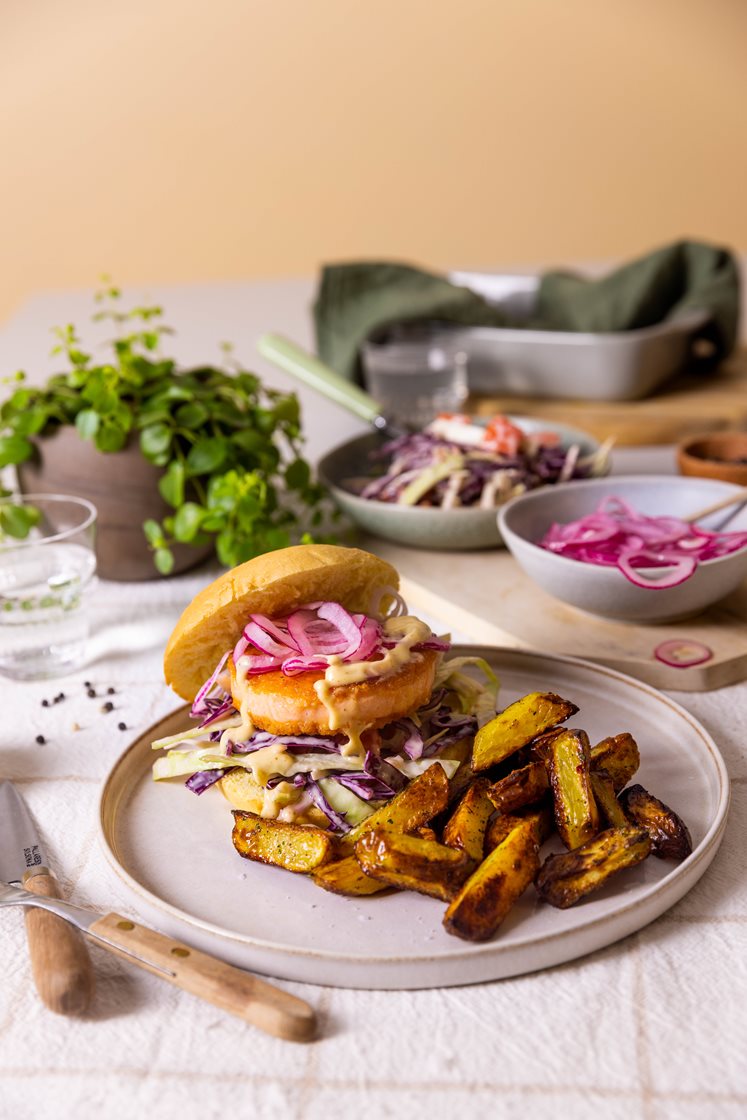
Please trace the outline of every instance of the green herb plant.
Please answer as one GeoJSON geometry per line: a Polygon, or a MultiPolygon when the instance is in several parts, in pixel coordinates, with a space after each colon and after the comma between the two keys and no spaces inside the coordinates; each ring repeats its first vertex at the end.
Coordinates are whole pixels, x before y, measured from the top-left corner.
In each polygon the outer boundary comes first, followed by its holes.
{"type": "MultiPolygon", "coordinates": [[[[162,353],[164,338],[172,332],[162,323],[162,309],[153,305],[120,310],[121,291],[109,284],[95,296],[101,306],[93,320],[110,320],[117,332],[103,361],[84,350],[73,325],[57,329],[54,352],[67,360],[67,371],[52,376],[43,388],[28,387],[22,371],[11,377],[12,391],[0,408],[0,468],[25,461],[34,451],[33,438],[52,432],[58,425],[72,425],[102,453],[115,453],[136,438],[145,459],[162,469],[159,485],[161,495],[174,512],[159,522],[150,519],[142,525],[159,573],[167,574],[173,569],[175,542],[201,547],[213,540],[219,561],[232,567],[251,557],[298,541],[309,542],[320,532],[327,513],[323,490],[315,481],[302,453],[301,419],[297,397],[264,387],[259,378],[234,362],[226,346],[224,366],[183,370],[162,353]]],[[[0,507],[0,528],[12,535],[24,535],[32,525],[21,526],[17,508],[4,501],[0,507]]]]}

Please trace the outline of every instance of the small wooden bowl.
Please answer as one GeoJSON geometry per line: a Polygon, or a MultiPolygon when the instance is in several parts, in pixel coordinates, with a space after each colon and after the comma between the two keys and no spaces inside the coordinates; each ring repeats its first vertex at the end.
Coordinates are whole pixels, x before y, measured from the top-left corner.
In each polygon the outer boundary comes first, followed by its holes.
{"type": "Polygon", "coordinates": [[[677,450],[677,463],[680,474],[721,480],[747,487],[747,432],[729,431],[719,433],[690,437],[679,444],[677,450]]]}

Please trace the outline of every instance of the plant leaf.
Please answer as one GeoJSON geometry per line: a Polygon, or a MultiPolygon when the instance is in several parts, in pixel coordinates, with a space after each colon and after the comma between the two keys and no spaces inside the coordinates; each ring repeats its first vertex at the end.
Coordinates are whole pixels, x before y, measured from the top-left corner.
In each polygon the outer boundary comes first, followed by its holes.
{"type": "Polygon", "coordinates": [[[194,502],[187,502],[179,507],[174,518],[174,537],[181,542],[188,542],[193,540],[201,526],[204,510],[194,502]]]}
{"type": "Polygon", "coordinates": [[[161,422],[150,425],[142,430],[140,436],[140,447],[145,457],[149,458],[166,452],[170,446],[173,434],[172,429],[165,423],[161,422]]]}
{"type": "Polygon", "coordinates": [[[162,575],[166,575],[170,574],[174,566],[174,559],[173,554],[169,548],[158,548],[154,555],[154,562],[157,569],[162,575]]]}
{"type": "Polygon", "coordinates": [[[0,531],[16,539],[22,539],[26,538],[31,528],[39,522],[41,515],[40,511],[35,507],[3,502],[0,506],[0,531]]]}
{"type": "Polygon", "coordinates": [[[185,470],[184,465],[181,460],[174,460],[169,465],[167,469],[159,481],[159,491],[164,500],[173,508],[179,507],[184,502],[184,492],[185,470]]]}
{"type": "Polygon", "coordinates": [[[225,460],[226,454],[226,442],[220,438],[200,438],[191,448],[187,457],[187,466],[190,474],[195,475],[209,474],[217,470],[225,460]]]}
{"type": "Polygon", "coordinates": [[[13,464],[21,463],[29,459],[33,451],[33,444],[22,435],[12,434],[10,435],[0,436],[0,468],[13,464]]]}
{"type": "Polygon", "coordinates": [[[83,439],[92,439],[96,434],[100,425],[100,415],[93,409],[84,409],[76,415],[75,425],[80,435],[83,439]]]}
{"type": "Polygon", "coordinates": [[[158,522],[153,519],[147,519],[143,524],[143,529],[147,540],[150,545],[155,548],[163,545],[164,541],[164,536],[163,531],[158,522]]]}

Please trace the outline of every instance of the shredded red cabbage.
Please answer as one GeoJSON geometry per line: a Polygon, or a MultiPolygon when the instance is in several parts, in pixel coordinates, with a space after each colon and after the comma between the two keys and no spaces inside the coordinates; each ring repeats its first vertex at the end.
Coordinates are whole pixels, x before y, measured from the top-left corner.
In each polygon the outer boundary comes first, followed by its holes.
{"type": "Polygon", "coordinates": [[[195,772],[186,780],[185,784],[190,790],[196,794],[201,794],[216,783],[227,773],[227,769],[215,769],[195,772]]]}
{"type": "Polygon", "coordinates": [[[721,557],[747,547],[747,532],[712,532],[671,516],[649,516],[639,513],[623,498],[606,496],[594,512],[572,522],[552,525],[540,542],[541,547],[574,560],[601,566],[616,566],[630,582],[641,588],[662,589],[676,586],[690,578],[700,563],[721,557]],[[669,572],[659,577],[642,575],[640,568],[672,568],[669,572]]]}
{"type": "Polygon", "coordinates": [[[350,830],[350,826],[347,822],[345,814],[337,812],[328,802],[317,781],[307,774],[304,788],[317,808],[326,816],[329,822],[331,831],[346,832],[350,830]]]}

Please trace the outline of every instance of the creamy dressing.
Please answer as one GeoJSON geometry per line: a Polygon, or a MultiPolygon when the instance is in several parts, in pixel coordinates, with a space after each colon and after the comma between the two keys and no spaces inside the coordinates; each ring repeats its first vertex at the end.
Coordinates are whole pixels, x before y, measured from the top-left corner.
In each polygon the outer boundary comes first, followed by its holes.
{"type": "MultiPolygon", "coordinates": [[[[222,752],[226,753],[229,742],[243,742],[253,734],[255,726],[248,710],[249,698],[245,695],[241,697],[239,710],[240,722],[224,731],[220,738],[219,744],[222,752]]],[[[241,673],[237,666],[237,677],[243,685],[246,681],[246,665],[241,673]]]]}
{"type": "Polygon", "coordinates": [[[294,815],[292,802],[298,799],[298,791],[289,782],[280,782],[272,789],[262,789],[263,801],[260,816],[267,818],[276,818],[292,822],[294,815]]]}

